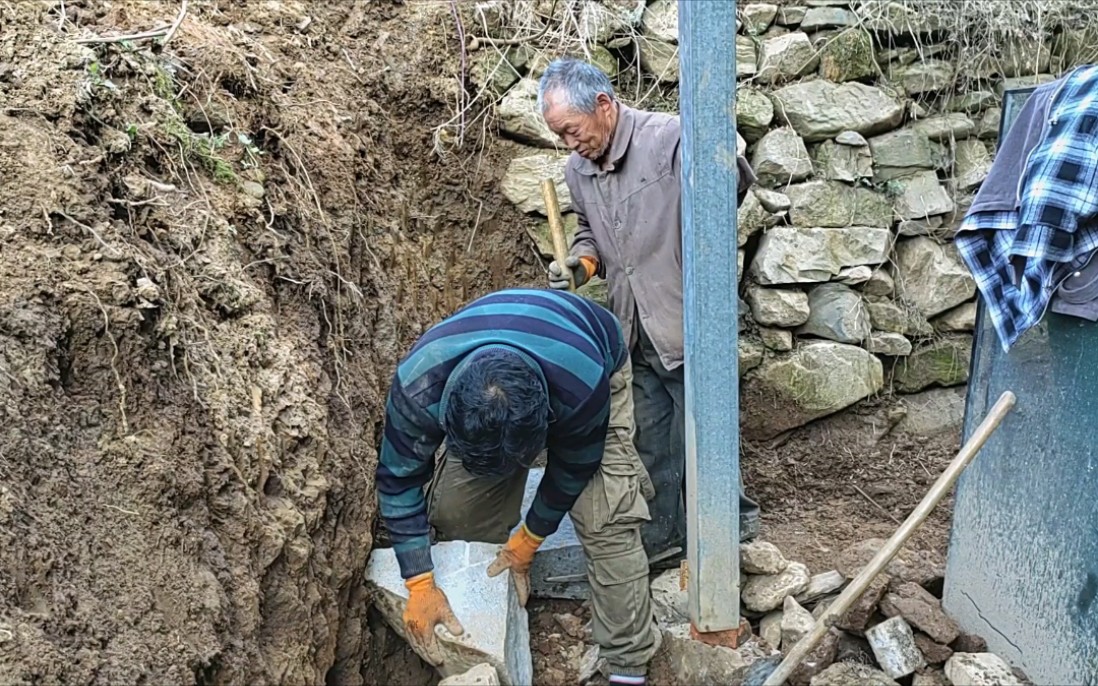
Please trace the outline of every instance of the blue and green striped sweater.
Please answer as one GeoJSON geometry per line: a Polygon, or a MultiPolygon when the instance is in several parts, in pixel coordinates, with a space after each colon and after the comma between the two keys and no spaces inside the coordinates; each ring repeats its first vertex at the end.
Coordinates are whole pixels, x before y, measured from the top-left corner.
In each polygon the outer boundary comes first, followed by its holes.
{"type": "Polygon", "coordinates": [[[609,416],[611,375],[624,363],[627,353],[620,324],[612,312],[580,296],[556,290],[506,289],[481,297],[427,331],[398,365],[389,394],[377,475],[377,486],[381,515],[391,537],[404,579],[432,570],[427,513],[423,488],[432,478],[435,454],[445,437],[440,417],[445,386],[453,370],[471,353],[484,346],[501,345],[513,347],[532,358],[541,371],[547,386],[551,411],[546,472],[525,521],[532,534],[545,537],[554,532],[601,463],[609,416]]]}

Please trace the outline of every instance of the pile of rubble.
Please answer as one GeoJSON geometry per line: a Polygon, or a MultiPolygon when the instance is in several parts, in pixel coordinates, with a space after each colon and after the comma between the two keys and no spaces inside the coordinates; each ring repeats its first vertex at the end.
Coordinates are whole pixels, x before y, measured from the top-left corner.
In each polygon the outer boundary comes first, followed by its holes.
{"type": "MultiPolygon", "coordinates": [[[[841,686],[849,684],[898,685],[898,680],[917,686],[985,684],[1000,686],[1028,683],[1024,676],[1015,672],[999,657],[989,652],[983,639],[963,633],[941,606],[944,565],[921,554],[901,553],[893,560],[796,669],[787,684],[817,686],[841,686]]],[[[691,652],[695,663],[682,666],[676,675],[681,683],[699,683],[696,672],[700,663],[711,665],[720,661],[734,666],[723,683],[742,683],[759,670],[751,668],[760,658],[775,663],[803,637],[846,586],[885,544],[881,539],[870,539],[846,549],[839,557],[835,569],[812,575],[804,564],[788,560],[774,544],[759,541],[741,545],[741,614],[751,622],[754,636],[736,651],[696,643],[691,652]]],[[[678,571],[670,570],[652,582],[658,619],[666,633],[681,633],[679,627],[688,622],[685,591],[678,571]]]]}

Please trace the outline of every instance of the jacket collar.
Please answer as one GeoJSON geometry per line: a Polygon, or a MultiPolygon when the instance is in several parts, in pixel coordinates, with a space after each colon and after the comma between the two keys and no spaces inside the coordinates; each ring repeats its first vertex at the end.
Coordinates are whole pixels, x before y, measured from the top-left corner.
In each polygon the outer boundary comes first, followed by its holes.
{"type": "MultiPolygon", "coordinates": [[[[630,145],[635,123],[635,110],[618,101],[618,119],[614,133],[612,143],[608,154],[610,165],[608,170],[614,170],[619,162],[625,155],[630,145]]],[[[579,173],[590,176],[601,172],[599,164],[576,154],[579,159],[576,169],[579,173]]]]}

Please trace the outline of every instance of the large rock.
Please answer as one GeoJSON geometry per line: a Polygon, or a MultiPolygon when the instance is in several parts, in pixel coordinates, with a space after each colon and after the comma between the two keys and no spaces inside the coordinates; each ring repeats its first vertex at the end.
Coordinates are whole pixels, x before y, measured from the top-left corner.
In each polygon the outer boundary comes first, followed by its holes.
{"type": "Polygon", "coordinates": [[[496,669],[491,665],[487,663],[482,663],[463,673],[451,676],[441,680],[438,686],[500,686],[500,680],[496,669]]]}
{"type": "Polygon", "coordinates": [[[803,604],[809,604],[842,589],[846,583],[846,577],[835,569],[812,576],[806,589],[796,596],[796,600],[803,604]]]}
{"type": "Polygon", "coordinates": [[[787,596],[784,601],[781,627],[782,641],[782,649],[787,652],[811,630],[815,622],[810,612],[806,610],[791,596],[787,596]]]}
{"type": "Polygon", "coordinates": [[[935,318],[932,323],[936,331],[943,332],[972,332],[975,328],[977,312],[977,305],[974,300],[963,304],[935,318]]]}
{"type": "Polygon", "coordinates": [[[520,74],[505,56],[493,50],[479,53],[471,61],[469,69],[470,80],[477,86],[487,90],[494,95],[502,95],[520,79],[520,74]]]}
{"type": "Polygon", "coordinates": [[[762,235],[750,271],[759,283],[767,285],[820,282],[828,281],[845,267],[882,264],[887,261],[891,244],[891,232],[886,228],[854,227],[833,229],[815,228],[775,227],[762,235]]]}
{"type": "Polygon", "coordinates": [[[820,64],[820,76],[832,82],[847,82],[876,75],[879,69],[877,65],[872,40],[866,32],[857,28],[846,30],[827,41],[821,49],[820,64]]]}
{"type": "Polygon", "coordinates": [[[926,666],[924,659],[914,642],[913,632],[908,624],[900,617],[894,617],[874,626],[866,631],[866,637],[880,666],[890,677],[898,679],[909,675],[926,666]]]}
{"type": "Polygon", "coordinates": [[[736,57],[736,70],[737,78],[744,78],[752,76],[756,74],[758,70],[758,57],[756,45],[752,39],[748,37],[737,35],[735,39],[736,57]]]}
{"type": "Polygon", "coordinates": [[[743,684],[751,667],[761,661],[770,660],[776,664],[776,660],[755,641],[750,641],[736,650],[721,646],[708,645],[691,637],[688,623],[663,630],[661,647],[653,658],[649,670],[649,678],[656,683],[697,684],[743,684]]]}
{"type": "Polygon", "coordinates": [[[571,200],[570,193],[564,179],[564,168],[568,157],[568,153],[540,153],[514,158],[509,164],[500,186],[502,193],[524,213],[537,213],[548,216],[540,186],[542,179],[553,178],[562,214],[571,210],[571,200]]]}
{"type": "Polygon", "coordinates": [[[676,569],[670,569],[660,574],[650,585],[653,609],[660,626],[666,627],[680,624],[689,621],[688,592],[682,588],[680,570],[676,569]]]}
{"type": "Polygon", "coordinates": [[[795,79],[808,74],[815,70],[819,62],[819,56],[807,35],[801,32],[793,32],[788,34],[765,39],[762,44],[759,57],[757,79],[762,83],[779,83],[795,79]]]}
{"type": "Polygon", "coordinates": [[[742,12],[745,32],[751,35],[760,35],[768,29],[775,19],[778,11],[778,5],[767,3],[754,3],[743,6],[742,12]]]}
{"type": "Polygon", "coordinates": [[[991,653],[969,653],[957,652],[949,659],[945,666],[945,675],[953,686],[1021,686],[1022,682],[1015,676],[1007,663],[997,656],[991,653]]]}
{"type": "Polygon", "coordinates": [[[793,226],[835,228],[854,226],[891,227],[893,220],[893,208],[885,196],[864,188],[855,188],[835,181],[810,181],[788,187],[785,191],[791,202],[790,219],[793,226]]]}
{"type": "Polygon", "coordinates": [[[759,620],[759,630],[758,635],[770,646],[775,649],[781,648],[782,634],[782,626],[783,614],[780,610],[769,613],[759,620]]]}
{"type": "Polygon", "coordinates": [[[813,31],[831,28],[853,26],[858,22],[855,14],[849,10],[841,7],[815,7],[808,9],[800,24],[801,31],[813,31]]]}
{"type": "Polygon", "coordinates": [[[808,294],[810,314],[808,320],[796,330],[799,336],[815,336],[843,343],[859,344],[869,336],[870,330],[869,316],[860,294],[847,286],[832,282],[813,287],[808,294]]]}
{"type": "Polygon", "coordinates": [[[914,306],[898,303],[886,297],[876,296],[866,296],[866,306],[870,317],[870,321],[873,328],[882,331],[891,332],[920,337],[932,335],[934,330],[925,317],[920,314],[914,306]]]}
{"type": "Polygon", "coordinates": [[[873,177],[873,159],[869,147],[865,145],[863,140],[863,145],[858,146],[841,144],[834,141],[825,141],[816,147],[814,158],[816,173],[825,179],[853,183],[861,179],[873,177]]]}
{"type": "Polygon", "coordinates": [[[904,109],[901,103],[877,88],[853,82],[838,85],[822,80],[811,80],[786,86],[773,93],[775,111],[807,141],[816,142],[831,138],[844,131],[851,130],[864,135],[879,134],[894,128],[902,121],[904,109]]]}
{"type": "Polygon", "coordinates": [[[975,189],[986,179],[990,171],[993,159],[983,142],[975,138],[957,141],[955,153],[954,182],[959,190],[968,191],[975,189]]]}
{"type": "Polygon", "coordinates": [[[789,327],[804,324],[808,319],[808,294],[803,291],[784,289],[767,289],[760,286],[752,286],[747,293],[747,300],[751,307],[751,316],[757,324],[765,326],[774,326],[789,327]]]}
{"type": "Polygon", "coordinates": [[[920,630],[939,643],[948,644],[958,637],[960,630],[957,623],[944,612],[941,606],[941,602],[921,586],[912,582],[905,582],[898,585],[885,595],[880,604],[881,612],[888,617],[901,616],[912,626],[920,630]]]}
{"type": "Polygon", "coordinates": [[[905,356],[910,354],[912,350],[912,344],[905,336],[898,333],[877,331],[871,333],[866,344],[866,349],[875,354],[896,357],[905,356]]]}
{"type": "Polygon", "coordinates": [[[677,44],[663,41],[645,36],[639,36],[637,42],[640,65],[645,72],[654,76],[662,83],[671,84],[679,82],[680,73],[680,63],[677,44]]]}
{"type": "Polygon", "coordinates": [[[654,0],[645,7],[641,20],[641,24],[643,35],[667,43],[678,43],[678,4],[676,0],[654,0]]]}
{"type": "Polygon", "coordinates": [[[899,82],[907,93],[913,95],[942,91],[952,86],[954,76],[953,65],[946,61],[930,59],[915,63],[906,67],[899,71],[898,78],[899,82]]]}
{"type": "Polygon", "coordinates": [[[742,248],[746,244],[750,237],[759,231],[772,227],[778,223],[779,217],[773,214],[764,207],[759,196],[756,191],[764,189],[758,188],[749,189],[742,203],[737,210],[737,237],[738,247],[742,248]]]}
{"type": "Polygon", "coordinates": [[[963,425],[966,389],[961,387],[935,388],[903,397],[903,403],[906,414],[895,427],[894,431],[922,437],[930,437],[958,432],[963,425]]]}
{"type": "Polygon", "coordinates": [[[845,408],[881,390],[883,386],[883,366],[878,358],[859,347],[827,341],[805,343],[790,353],[767,360],[744,381],[741,408],[743,416],[742,424],[745,436],[750,439],[769,438],[845,408]]]}
{"type": "Polygon", "coordinates": [[[965,114],[958,112],[952,112],[941,115],[932,116],[913,123],[912,128],[926,135],[930,140],[940,142],[958,141],[966,139],[974,134],[976,130],[976,124],[965,114]]]}
{"type": "Polygon", "coordinates": [[[813,168],[805,144],[799,135],[790,127],[782,127],[769,131],[757,144],[751,161],[760,185],[772,187],[782,186],[804,180],[812,174],[813,168]]]}
{"type": "Polygon", "coordinates": [[[917,171],[933,169],[935,165],[935,157],[929,140],[925,134],[912,128],[905,128],[870,138],[868,142],[873,156],[876,182],[884,182],[911,174],[917,171]]]}
{"type": "Polygon", "coordinates": [[[899,686],[899,684],[882,672],[868,665],[846,662],[840,662],[831,665],[811,679],[810,686],[899,686]]]}
{"type": "Polygon", "coordinates": [[[736,98],[736,118],[738,130],[749,141],[755,141],[765,135],[774,117],[773,105],[769,97],[760,90],[752,88],[737,89],[736,98]]]}
{"type": "Polygon", "coordinates": [[[806,588],[810,578],[807,567],[800,563],[790,562],[784,570],[778,574],[751,576],[743,586],[741,596],[745,607],[752,612],[769,612],[783,605],[786,598],[794,596],[806,588]]]}
{"type": "MultiPolygon", "coordinates": [[[[443,678],[462,674],[485,662],[494,668],[505,686],[516,686],[532,683],[533,676],[527,613],[519,603],[516,590],[508,574],[488,578],[487,569],[498,553],[499,545],[453,541],[435,544],[431,549],[436,583],[447,593],[452,609],[465,629],[463,636],[454,636],[444,630],[436,632],[444,661],[438,669],[443,678]]],[[[408,596],[393,549],[373,549],[365,574],[367,587],[375,597],[375,606],[390,627],[402,638],[408,640],[402,617],[408,596]]]]}
{"type": "Polygon", "coordinates": [[[920,219],[952,212],[954,208],[953,200],[939,182],[934,171],[923,171],[901,178],[895,179],[891,182],[897,192],[894,202],[894,206],[897,216],[902,220],[920,219]]]}
{"type": "Polygon", "coordinates": [[[915,306],[924,317],[930,318],[970,300],[975,294],[975,281],[953,244],[942,245],[927,237],[916,237],[898,242],[896,246],[896,266],[894,274],[897,293],[901,299],[915,306]]]}
{"type": "Polygon", "coordinates": [[[789,562],[775,545],[768,542],[758,540],[740,544],[740,560],[741,570],[747,574],[762,575],[776,575],[784,571],[788,567],[789,562]]]}
{"type": "Polygon", "coordinates": [[[738,342],[738,359],[739,373],[741,377],[747,372],[759,366],[764,359],[765,351],[760,341],[755,340],[747,337],[741,337],[738,342]]]}
{"type": "Polygon", "coordinates": [[[505,135],[526,144],[549,148],[557,148],[561,141],[547,126],[537,106],[537,96],[538,82],[531,78],[524,78],[509,90],[497,106],[497,114],[499,118],[501,132],[505,135]]]}
{"type": "MultiPolygon", "coordinates": [[[[864,632],[877,609],[878,603],[888,588],[891,578],[886,574],[882,574],[874,578],[863,593],[839,619],[836,623],[837,628],[859,634],[864,632]]],[[[852,576],[847,574],[848,579],[852,576]]]]}
{"type": "Polygon", "coordinates": [[[914,393],[935,385],[946,387],[967,383],[969,375],[969,367],[972,349],[972,337],[965,335],[955,335],[934,340],[918,348],[896,365],[893,374],[892,382],[895,390],[901,393],[914,393]]]}

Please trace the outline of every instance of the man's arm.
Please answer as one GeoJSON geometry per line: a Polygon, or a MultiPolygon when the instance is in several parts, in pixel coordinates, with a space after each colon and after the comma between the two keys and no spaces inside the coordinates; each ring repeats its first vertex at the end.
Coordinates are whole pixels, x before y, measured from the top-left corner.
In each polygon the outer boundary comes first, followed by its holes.
{"type": "Polygon", "coordinates": [[[578,227],[574,237],[570,251],[570,255],[579,257],[585,268],[589,277],[595,275],[605,279],[605,269],[601,261],[596,240],[588,222],[584,205],[576,179],[576,173],[571,164],[567,164],[565,170],[565,180],[568,187],[572,201],[572,209],[578,219],[578,227]]]}
{"type": "Polygon", "coordinates": [[[545,474],[526,518],[526,527],[535,535],[543,538],[555,532],[564,516],[572,508],[583,489],[601,466],[609,418],[609,406],[610,396],[609,379],[604,376],[590,395],[569,417],[554,426],[548,444],[548,459],[545,474]]]}
{"type": "Polygon", "coordinates": [[[394,375],[387,402],[385,422],[376,480],[381,516],[390,534],[401,571],[402,578],[407,579],[432,570],[433,566],[430,553],[429,529],[425,499],[421,488],[431,480],[434,455],[443,439],[444,435],[436,420],[416,404],[404,391],[398,375],[394,375]]]}

